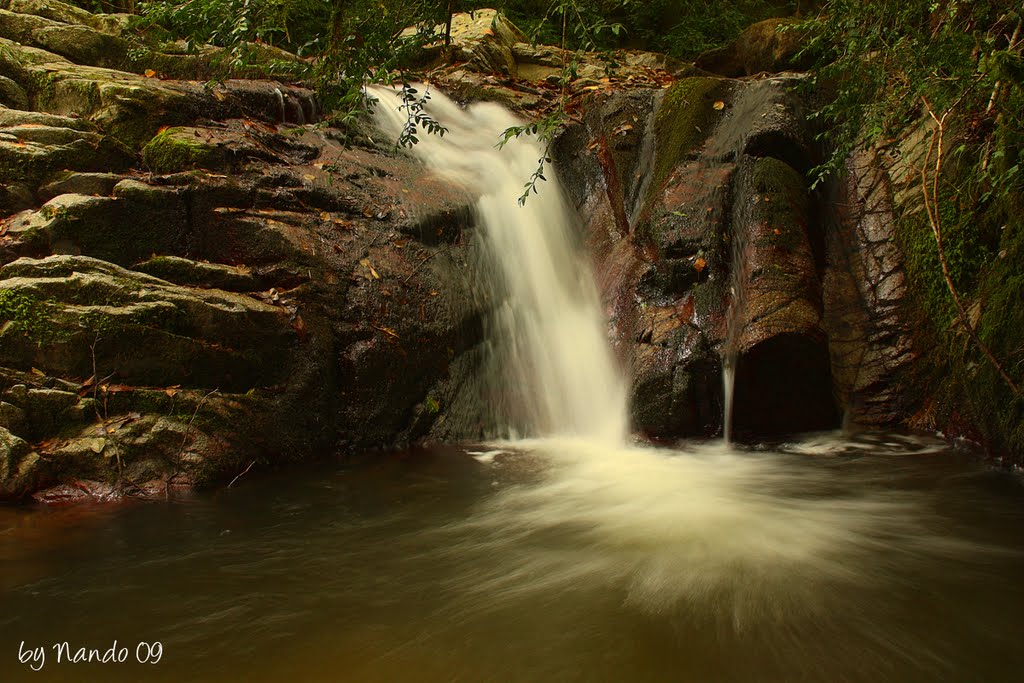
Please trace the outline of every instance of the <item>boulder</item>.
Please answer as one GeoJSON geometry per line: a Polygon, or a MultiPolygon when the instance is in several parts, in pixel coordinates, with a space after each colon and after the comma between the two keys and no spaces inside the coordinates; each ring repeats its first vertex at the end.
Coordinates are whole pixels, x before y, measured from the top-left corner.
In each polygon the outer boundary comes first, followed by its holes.
{"type": "Polygon", "coordinates": [[[25,496],[32,492],[39,482],[38,470],[40,463],[40,459],[29,444],[22,439],[12,434],[4,427],[0,427],[0,499],[17,499],[25,496]]]}
{"type": "MultiPolygon", "coordinates": [[[[77,170],[119,169],[127,166],[132,156],[122,145],[93,131],[82,130],[80,126],[48,125],[30,119],[39,117],[4,117],[0,114],[0,120],[5,118],[9,120],[21,118],[23,122],[10,125],[0,124],[0,181],[22,181],[37,182],[55,173],[66,169],[77,170]]],[[[61,122],[51,119],[55,124],[61,122]]]]}
{"type": "Polygon", "coordinates": [[[235,292],[255,292],[259,287],[257,279],[253,275],[251,269],[245,267],[195,261],[175,256],[156,256],[135,266],[134,270],[151,275],[176,284],[189,286],[218,289],[235,292]]]}
{"type": "Polygon", "coordinates": [[[39,188],[38,195],[42,200],[47,201],[57,196],[67,194],[98,196],[110,196],[115,186],[122,180],[122,176],[114,173],[96,172],[73,172],[69,171],[58,175],[55,179],[39,188]]]}
{"type": "Polygon", "coordinates": [[[774,18],[758,22],[745,29],[732,43],[700,55],[694,63],[699,68],[723,76],[735,78],[763,73],[777,73],[787,71],[803,71],[808,69],[814,61],[813,57],[800,55],[807,41],[806,33],[793,29],[793,19],[774,18]]]}

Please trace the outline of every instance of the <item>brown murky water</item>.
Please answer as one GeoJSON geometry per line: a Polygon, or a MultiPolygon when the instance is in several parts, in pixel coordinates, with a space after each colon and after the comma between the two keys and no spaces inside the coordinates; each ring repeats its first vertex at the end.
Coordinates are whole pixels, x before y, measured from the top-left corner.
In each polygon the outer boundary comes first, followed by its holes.
{"type": "Polygon", "coordinates": [[[769,681],[1024,681],[1024,490],[1019,479],[932,444],[900,437],[823,435],[780,446],[732,452],[720,444],[689,445],[673,451],[630,448],[611,451],[583,442],[537,442],[467,452],[449,448],[403,454],[369,467],[313,469],[246,481],[231,490],[175,502],[100,508],[0,509],[0,681],[685,681],[699,683],[769,681]],[[123,663],[58,663],[59,644],[108,651],[116,640],[123,663]],[[42,646],[46,661],[26,658],[42,646]]]}

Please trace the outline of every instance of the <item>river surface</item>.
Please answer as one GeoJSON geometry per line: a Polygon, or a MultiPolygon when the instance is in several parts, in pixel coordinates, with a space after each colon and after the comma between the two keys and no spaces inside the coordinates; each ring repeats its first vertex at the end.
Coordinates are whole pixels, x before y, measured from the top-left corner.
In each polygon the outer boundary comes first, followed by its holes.
{"type": "Polygon", "coordinates": [[[734,449],[719,443],[685,444],[673,450],[632,446],[612,450],[569,440],[410,451],[357,466],[334,465],[242,480],[232,489],[164,503],[0,510],[0,681],[684,681],[689,682],[1024,681],[1024,491],[1019,478],[933,443],[903,436],[822,434],[777,446],[734,449]],[[58,662],[55,644],[108,650],[116,640],[128,662],[96,664],[58,662]],[[45,647],[45,662],[36,674],[17,658],[34,647],[45,647]],[[163,646],[158,663],[135,662],[139,642],[163,646]]]}

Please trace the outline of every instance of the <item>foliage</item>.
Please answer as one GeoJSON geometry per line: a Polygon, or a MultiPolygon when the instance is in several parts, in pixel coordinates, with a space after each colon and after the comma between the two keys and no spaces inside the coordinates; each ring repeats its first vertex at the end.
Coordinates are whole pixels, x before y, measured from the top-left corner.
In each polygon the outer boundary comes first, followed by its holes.
{"type": "Polygon", "coordinates": [[[182,3],[163,0],[141,0],[138,5],[139,19],[135,22],[140,29],[159,25],[172,36],[184,38],[187,48],[196,51],[208,44],[226,48],[230,56],[227,75],[243,73],[253,65],[261,45],[271,45],[292,51],[304,58],[300,73],[294,75],[315,87],[334,124],[351,123],[365,105],[364,86],[371,82],[390,82],[401,75],[399,68],[423,42],[431,37],[430,28],[442,18],[438,4],[427,0],[359,0],[340,2],[336,0],[188,0],[182,3]],[[413,34],[402,34],[410,25],[419,25],[421,30],[413,34]]]}
{"type": "MultiPolygon", "coordinates": [[[[588,43],[599,49],[627,46],[662,52],[681,59],[691,59],[702,52],[721,46],[733,39],[750,24],[766,18],[791,14],[794,8],[792,2],[764,0],[739,0],[735,2],[723,2],[712,0],[579,0],[571,4],[576,28],[567,36],[566,47],[570,49],[594,49],[583,47],[588,43]]],[[[561,42],[561,26],[553,19],[558,17],[557,4],[547,0],[507,0],[500,8],[538,43],[555,44],[561,42]]]]}
{"type": "Polygon", "coordinates": [[[907,258],[908,283],[923,313],[922,324],[932,342],[923,362],[931,367],[932,393],[941,397],[946,414],[967,413],[994,447],[1024,454],[1024,431],[1019,427],[1024,404],[1017,391],[1024,377],[1023,319],[1016,310],[1022,297],[1019,255],[1024,189],[1020,165],[1024,136],[1024,35],[1021,8],[999,0],[909,0],[900,4],[877,0],[828,0],[821,15],[799,25],[813,36],[807,49],[822,55],[815,80],[824,104],[816,111],[832,153],[817,171],[816,182],[841,170],[846,156],[857,147],[887,147],[910,134],[920,137],[930,156],[905,162],[909,174],[905,181],[930,200],[929,216],[907,210],[898,222],[898,235],[907,258]]]}
{"type": "Polygon", "coordinates": [[[0,291],[0,326],[17,334],[26,334],[34,330],[45,326],[48,319],[44,308],[35,300],[13,290],[5,289],[0,291]]]}
{"type": "Polygon", "coordinates": [[[401,94],[402,103],[398,109],[406,111],[407,115],[406,123],[401,133],[397,144],[401,147],[411,147],[418,143],[417,134],[421,127],[430,134],[435,134],[442,137],[447,132],[447,128],[442,125],[425,111],[425,105],[430,98],[428,86],[420,95],[417,89],[407,83],[403,83],[401,94]]]}
{"type": "Polygon", "coordinates": [[[1020,17],[998,0],[967,3],[962,0],[909,0],[897,4],[883,0],[829,0],[820,15],[794,26],[794,30],[808,30],[810,39],[805,52],[822,54],[814,81],[827,93],[829,101],[816,112],[833,147],[829,160],[817,170],[819,178],[841,170],[842,161],[857,144],[869,146],[894,136],[921,119],[923,97],[940,113],[955,103],[960,113],[961,144],[955,153],[961,158],[971,153],[985,155],[977,160],[985,182],[1005,185],[1006,177],[991,167],[991,160],[1005,156],[1006,150],[993,148],[996,123],[1019,142],[1024,126],[1022,113],[1001,90],[989,108],[996,86],[1020,90],[1019,47],[1008,44],[1020,17]]]}
{"type": "MultiPolygon", "coordinates": [[[[550,22],[558,22],[561,28],[559,43],[563,51],[563,58],[559,81],[561,92],[554,110],[539,120],[524,125],[510,127],[504,131],[498,144],[499,149],[513,139],[526,135],[536,136],[544,146],[542,155],[538,160],[538,166],[524,186],[524,191],[517,201],[521,205],[525,204],[531,193],[538,194],[538,183],[546,181],[545,172],[546,165],[551,163],[551,147],[558,132],[567,120],[568,87],[576,72],[579,53],[597,48],[599,35],[606,30],[614,35],[620,34],[623,27],[619,24],[610,24],[600,17],[595,18],[585,0],[550,0],[546,12],[534,33],[535,40],[541,27],[550,22]],[[574,53],[568,53],[571,44],[576,48],[574,53]]],[[[630,0],[611,0],[615,2],[627,2],[630,0]]]]}

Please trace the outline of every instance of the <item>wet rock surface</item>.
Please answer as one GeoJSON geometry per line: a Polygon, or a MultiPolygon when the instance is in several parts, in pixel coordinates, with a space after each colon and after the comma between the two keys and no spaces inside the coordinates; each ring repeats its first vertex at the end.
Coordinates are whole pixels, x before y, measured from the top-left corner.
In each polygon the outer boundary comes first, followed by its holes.
{"type": "Polygon", "coordinates": [[[310,91],[273,81],[227,81],[217,85],[167,78],[174,57],[148,52],[151,62],[129,65],[116,60],[123,42],[139,48],[137,37],[111,28],[118,22],[56,2],[0,2],[0,73],[27,95],[23,99],[6,80],[0,118],[3,217],[0,229],[0,498],[36,497],[49,502],[124,496],[166,496],[181,488],[227,483],[248,469],[354,450],[391,448],[424,436],[439,422],[447,439],[479,438],[481,427],[467,404],[461,417],[448,415],[477,364],[482,316],[468,290],[473,198],[439,181],[386,143],[346,148],[331,129],[311,126],[317,109],[310,91]],[[157,77],[141,73],[166,56],[157,77]]]}
{"type": "Polygon", "coordinates": [[[843,412],[852,423],[892,426],[907,418],[900,401],[900,370],[910,358],[910,337],[901,316],[903,292],[902,257],[892,241],[894,224],[878,165],[864,157],[851,158],[851,175],[843,198],[810,191],[804,174],[817,163],[796,75],[741,80],[696,75],[682,79],[667,89],[594,95],[581,122],[566,129],[555,150],[594,252],[615,344],[633,379],[632,401],[634,425],[654,438],[721,435],[724,400],[722,361],[735,353],[734,434],[739,438],[762,438],[839,426],[843,412]]]}

